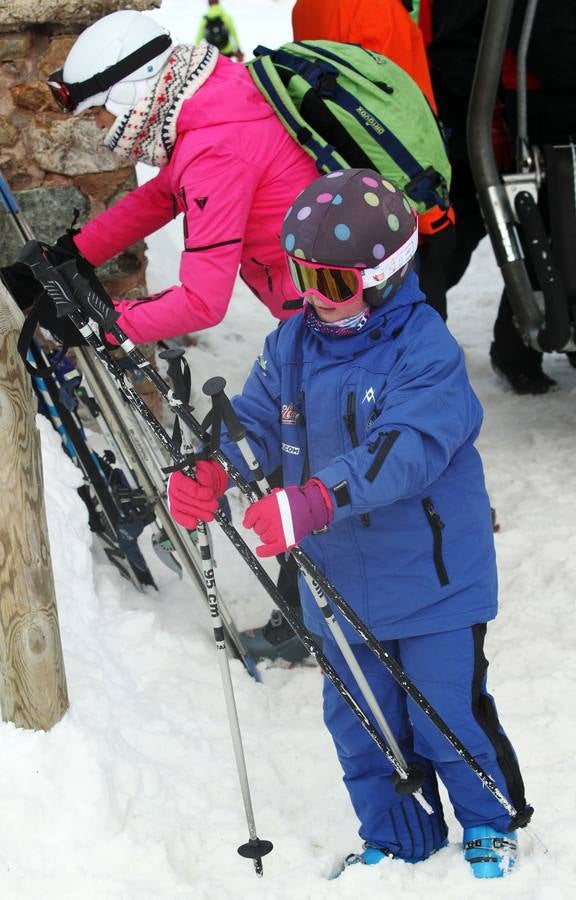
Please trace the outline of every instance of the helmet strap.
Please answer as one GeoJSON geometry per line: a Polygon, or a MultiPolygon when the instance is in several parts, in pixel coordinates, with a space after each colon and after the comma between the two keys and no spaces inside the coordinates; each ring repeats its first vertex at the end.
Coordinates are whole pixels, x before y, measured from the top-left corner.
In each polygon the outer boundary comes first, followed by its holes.
{"type": "Polygon", "coordinates": [[[107,92],[112,86],[125,78],[159,55],[173,44],[170,34],[164,34],[156,37],[116,63],[102,71],[81,82],[68,83],[67,86],[74,109],[83,101],[100,93],[107,92]]]}

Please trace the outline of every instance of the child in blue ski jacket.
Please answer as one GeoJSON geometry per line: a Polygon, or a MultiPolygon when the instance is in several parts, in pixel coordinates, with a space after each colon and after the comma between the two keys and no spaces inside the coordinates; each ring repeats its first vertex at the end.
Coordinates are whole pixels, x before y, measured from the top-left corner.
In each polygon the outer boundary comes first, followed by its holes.
{"type": "MultiPolygon", "coordinates": [[[[516,755],[502,728],[486,684],[487,663],[483,650],[486,624],[497,612],[497,578],[490,507],[480,457],[474,446],[482,421],[482,408],[468,380],[462,352],[439,315],[426,304],[412,267],[417,244],[417,222],[403,193],[370,169],[350,169],[323,176],[302,191],[286,215],[281,236],[295,288],[304,297],[304,310],[270,334],[235,406],[254,454],[266,474],[282,466],[284,488],[250,505],[243,522],[260,536],[259,556],[272,556],[300,544],[399,663],[518,813],[513,819],[442,736],[417,704],[407,697],[345,619],[335,612],[405,757],[425,767],[423,793],[435,812],[428,816],[413,798],[395,793],[393,769],[329,679],[324,684],[324,719],[334,741],[357,818],[365,849],[346,861],[370,864],[389,856],[412,862],[423,860],[446,844],[447,834],[435,776],[444,782],[463,833],[465,855],[477,877],[497,877],[509,870],[517,854],[516,830],[531,818],[516,755]]],[[[172,474],[168,491],[172,515],[183,526],[193,529],[198,518],[211,520],[228,482],[223,468],[213,460],[197,464],[195,481],[179,472],[172,474]]],[[[300,585],[306,625],[323,639],[323,651],[354,694],[350,672],[305,582],[300,585]]],[[[251,476],[234,443],[223,437],[223,451],[247,477],[251,476]]]]}

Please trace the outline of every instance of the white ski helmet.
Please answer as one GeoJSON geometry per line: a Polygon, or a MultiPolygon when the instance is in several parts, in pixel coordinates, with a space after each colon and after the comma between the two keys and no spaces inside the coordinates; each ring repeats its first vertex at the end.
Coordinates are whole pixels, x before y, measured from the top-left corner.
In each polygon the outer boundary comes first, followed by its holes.
{"type": "Polygon", "coordinates": [[[48,83],[56,99],[67,111],[78,114],[91,107],[103,106],[115,116],[128,112],[149,90],[161,71],[170,53],[172,41],[169,33],[151,18],[135,10],[121,10],[103,17],[81,33],[69,53],[62,71],[49,77],[48,83]]]}

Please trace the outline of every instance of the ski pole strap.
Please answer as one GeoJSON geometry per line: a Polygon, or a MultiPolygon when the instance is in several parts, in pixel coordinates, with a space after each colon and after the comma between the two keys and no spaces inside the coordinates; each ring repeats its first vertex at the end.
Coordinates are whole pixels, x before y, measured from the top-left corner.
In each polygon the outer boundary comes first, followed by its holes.
{"type": "MultiPolygon", "coordinates": [[[[173,396],[175,400],[188,405],[191,391],[191,377],[189,368],[184,358],[185,352],[183,348],[170,348],[159,353],[160,358],[167,362],[167,373],[173,385],[173,396]]],[[[198,455],[194,452],[189,435],[185,436],[179,417],[176,415],[173,428],[172,439],[175,446],[180,448],[183,458],[182,462],[163,468],[163,472],[184,471],[192,474],[196,463],[202,454],[198,455]]]]}
{"type": "Polygon", "coordinates": [[[174,398],[188,405],[191,391],[191,377],[189,368],[184,359],[185,350],[182,348],[170,348],[159,353],[160,358],[164,359],[167,363],[167,367],[168,375],[173,384],[174,394],[174,398]]]}
{"type": "Polygon", "coordinates": [[[52,268],[44,254],[40,242],[34,241],[27,241],[19,255],[19,261],[28,266],[36,279],[44,288],[46,293],[40,294],[26,318],[18,339],[17,348],[27,370],[31,375],[44,378],[50,376],[68,349],[68,344],[64,345],[60,354],[51,366],[45,367],[39,367],[32,364],[29,358],[29,353],[36,328],[39,324],[41,313],[41,305],[49,301],[54,304],[57,319],[66,315],[75,308],[75,304],[68,297],[62,286],[57,290],[55,284],[50,291],[48,288],[47,273],[52,268]]]}
{"type": "Polygon", "coordinates": [[[26,317],[18,338],[17,345],[18,352],[26,369],[31,376],[39,378],[46,378],[52,375],[60,362],[69,349],[68,345],[64,345],[62,349],[53,361],[51,365],[47,366],[40,366],[32,363],[30,357],[29,352],[32,346],[36,329],[39,323],[40,309],[40,305],[43,301],[42,294],[36,301],[26,317]]]}

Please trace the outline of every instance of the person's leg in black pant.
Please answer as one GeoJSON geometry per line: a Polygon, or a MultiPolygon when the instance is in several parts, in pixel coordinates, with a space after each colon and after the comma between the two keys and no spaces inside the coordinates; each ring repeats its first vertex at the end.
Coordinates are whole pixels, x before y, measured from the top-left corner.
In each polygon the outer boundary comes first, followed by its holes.
{"type": "Polygon", "coordinates": [[[467,158],[453,158],[451,162],[452,168],[452,176],[450,190],[450,198],[455,214],[455,238],[454,245],[445,265],[445,281],[447,290],[456,285],[461,280],[467,269],[472,255],[478,244],[486,233],[485,226],[478,202],[475,185],[469,163],[467,158]]]}
{"type": "Polygon", "coordinates": [[[490,355],[493,367],[497,373],[505,379],[513,390],[519,394],[544,394],[555,388],[557,383],[542,370],[542,353],[524,344],[515,325],[511,306],[505,290],[501,299],[497,317],[494,326],[494,340],[491,346],[490,355]]]}
{"type": "Polygon", "coordinates": [[[420,288],[426,296],[427,303],[431,306],[446,320],[447,316],[447,309],[445,273],[446,263],[453,248],[455,239],[453,226],[448,226],[436,234],[426,236],[419,246],[417,258],[417,263],[420,288]]]}

